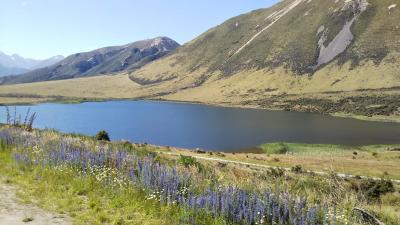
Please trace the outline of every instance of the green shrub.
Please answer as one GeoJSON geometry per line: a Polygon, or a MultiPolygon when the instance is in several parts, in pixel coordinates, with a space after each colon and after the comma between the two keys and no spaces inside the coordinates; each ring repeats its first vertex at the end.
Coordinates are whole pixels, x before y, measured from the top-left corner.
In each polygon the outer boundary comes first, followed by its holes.
{"type": "Polygon", "coordinates": [[[110,141],[110,139],[109,134],[104,130],[102,130],[98,132],[95,137],[97,139],[95,140],[104,141],[110,141]]]}
{"type": "Polygon", "coordinates": [[[1,139],[0,140],[0,151],[2,151],[6,150],[7,146],[5,142],[1,139]]]}
{"type": "Polygon", "coordinates": [[[32,222],[34,219],[31,217],[25,217],[22,221],[22,222],[27,223],[32,222]]]}
{"type": "Polygon", "coordinates": [[[289,152],[290,150],[288,145],[284,143],[270,143],[260,146],[264,153],[271,154],[285,154],[289,152]]]}
{"type": "Polygon", "coordinates": [[[285,175],[285,171],[283,169],[279,168],[270,168],[268,172],[268,175],[275,178],[283,177],[285,175]]]}
{"type": "Polygon", "coordinates": [[[194,157],[182,155],[180,155],[179,162],[181,164],[186,167],[192,167],[190,166],[197,167],[199,172],[205,171],[203,165],[198,162],[197,161],[194,157]]]}
{"type": "Polygon", "coordinates": [[[121,148],[128,152],[132,153],[134,149],[133,144],[131,142],[127,141],[122,141],[124,142],[120,143],[121,148]]]}
{"type": "Polygon", "coordinates": [[[180,164],[184,165],[186,167],[192,166],[196,166],[198,162],[197,161],[194,157],[182,155],[180,155],[180,159],[179,160],[180,164]]]}
{"type": "Polygon", "coordinates": [[[357,188],[366,199],[371,201],[380,199],[381,196],[386,194],[389,193],[393,193],[395,190],[394,185],[392,181],[388,180],[380,179],[382,180],[375,180],[370,179],[366,180],[361,180],[358,187],[357,188]]]}
{"type": "Polygon", "coordinates": [[[302,166],[301,165],[297,165],[291,168],[291,170],[292,172],[297,173],[302,173],[303,171],[302,166]]]}

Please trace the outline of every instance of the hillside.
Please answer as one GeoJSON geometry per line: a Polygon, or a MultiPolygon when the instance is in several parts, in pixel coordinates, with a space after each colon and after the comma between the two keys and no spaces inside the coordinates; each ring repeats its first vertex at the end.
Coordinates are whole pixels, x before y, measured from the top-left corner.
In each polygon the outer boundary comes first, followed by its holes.
{"type": "Polygon", "coordinates": [[[151,80],[175,78],[180,84],[182,89],[203,86],[213,90],[219,89],[224,86],[236,86],[224,88],[224,92],[218,95],[227,96],[236,90],[243,93],[251,89],[257,94],[265,94],[266,90],[275,93],[294,93],[386,88],[400,85],[399,69],[400,29],[398,23],[400,16],[400,7],[390,7],[395,2],[391,0],[356,0],[352,1],[298,0],[285,0],[270,8],[257,10],[231,19],[220,25],[211,29],[192,41],[186,44],[175,53],[164,59],[151,64],[132,74],[131,77],[151,80]],[[369,73],[360,76],[359,73],[369,73]]]}
{"type": "Polygon", "coordinates": [[[88,52],[78,53],[68,57],[58,63],[51,66],[39,69],[17,76],[11,76],[0,80],[0,84],[4,84],[23,83],[66,79],[112,73],[127,70],[137,69],[144,65],[165,55],[179,46],[180,45],[171,39],[164,37],[161,37],[152,39],[140,41],[121,46],[107,47],[88,52]]]}
{"type": "MultiPolygon", "coordinates": [[[[394,0],[338,0],[334,1],[318,0],[285,0],[268,9],[261,9],[230,19],[222,24],[211,29],[183,46],[167,57],[130,74],[132,81],[144,80],[150,83],[164,81],[151,89],[170,94],[161,98],[175,100],[217,103],[256,104],[267,101],[266,107],[294,108],[292,105],[302,105],[302,102],[289,103],[280,101],[296,94],[300,98],[306,94],[312,99],[324,97],[312,95],[326,93],[339,95],[362,90],[384,93],[388,90],[398,92],[400,85],[400,25],[400,8],[394,0]]],[[[394,96],[395,106],[390,113],[396,114],[400,105],[399,98],[394,96]]],[[[319,107],[314,104],[309,107],[319,107]]]]}

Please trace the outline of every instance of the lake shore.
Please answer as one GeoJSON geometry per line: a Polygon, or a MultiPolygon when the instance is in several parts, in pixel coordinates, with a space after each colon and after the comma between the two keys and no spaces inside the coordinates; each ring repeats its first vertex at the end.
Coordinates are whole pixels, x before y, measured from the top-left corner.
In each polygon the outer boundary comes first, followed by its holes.
{"type": "MultiPolygon", "coordinates": [[[[142,99],[144,100],[157,101],[161,101],[177,103],[188,104],[192,104],[205,105],[223,107],[235,108],[252,109],[268,110],[279,111],[288,111],[290,110],[278,107],[267,107],[259,105],[253,104],[245,104],[247,105],[240,104],[223,102],[221,103],[217,103],[215,102],[211,103],[195,101],[174,100],[164,99],[155,99],[152,98],[148,99],[142,99]]],[[[367,116],[341,112],[329,113],[308,112],[311,113],[315,113],[329,115],[334,117],[349,118],[366,121],[383,122],[387,122],[400,123],[400,115],[392,115],[388,116],[380,115],[367,116]]],[[[294,109],[291,111],[300,112],[305,112],[302,110],[298,110],[294,109]]],[[[134,100],[141,100],[139,99],[131,99],[134,100]]]]}
{"type": "MultiPolygon", "coordinates": [[[[0,106],[7,106],[30,105],[34,105],[44,103],[78,104],[86,102],[95,102],[118,101],[132,101],[143,100],[154,101],[169,102],[187,104],[207,105],[212,106],[235,108],[252,109],[270,110],[281,111],[287,111],[289,110],[281,107],[268,107],[257,104],[240,104],[229,102],[206,102],[196,101],[174,100],[163,98],[82,98],[78,97],[74,98],[68,97],[61,97],[47,96],[41,97],[37,96],[33,97],[4,97],[0,96],[0,106]]],[[[387,122],[400,123],[400,115],[391,115],[387,116],[383,115],[376,115],[368,116],[342,112],[336,112],[332,113],[318,113],[329,115],[335,117],[350,118],[359,120],[381,122],[387,122]]],[[[290,109],[292,111],[305,112],[303,110],[290,109]]]]}
{"type": "Polygon", "coordinates": [[[171,88],[167,84],[159,86],[155,85],[141,85],[132,81],[127,73],[108,75],[62,80],[0,86],[0,105],[34,104],[47,102],[74,103],[93,101],[128,100],[154,100],[180,102],[239,108],[250,108],[304,112],[313,112],[321,114],[352,118],[364,120],[387,122],[400,122],[400,88],[396,87],[391,88],[344,90],[333,92],[318,92],[283,90],[249,90],[235,89],[228,92],[220,89],[184,88],[171,88]]]}
{"type": "MultiPolygon", "coordinates": [[[[134,143],[124,140],[114,140],[113,143],[127,143],[132,144],[135,148],[153,152],[164,155],[168,158],[175,158],[181,155],[195,157],[207,161],[225,161],[258,167],[284,168],[289,171],[293,166],[301,165],[303,169],[318,174],[328,174],[333,172],[350,177],[361,176],[366,178],[370,177],[376,179],[384,177],[396,180],[400,180],[400,143],[396,144],[353,146],[326,144],[315,144],[293,143],[282,142],[276,143],[267,143],[237,152],[210,150],[157,145],[149,143],[134,143]]],[[[53,129],[49,130],[45,129],[36,129],[37,132],[59,136],[59,137],[68,136],[85,139],[93,139],[93,137],[83,134],[70,134],[57,131],[53,129]]],[[[0,123],[0,131],[8,126],[0,123]]]]}
{"type": "MultiPolygon", "coordinates": [[[[17,115],[23,119],[28,111],[36,113],[39,119],[35,121],[36,128],[53,128],[66,132],[76,132],[84,134],[92,134],[103,129],[108,131],[114,139],[122,139],[163,145],[178,146],[186,148],[199,148],[211,150],[221,150],[235,152],[251,151],[255,149],[249,149],[266,142],[285,142],[319,144],[338,144],[354,146],[377,144],[395,144],[400,143],[400,132],[399,125],[395,123],[375,123],[349,119],[343,119],[315,113],[282,111],[251,108],[238,108],[231,106],[217,107],[205,104],[147,100],[129,101],[112,101],[88,102],[80,104],[56,103],[9,107],[12,117],[17,110],[17,115]]],[[[5,122],[6,108],[2,107],[0,111],[4,116],[1,121],[5,122]]]]}

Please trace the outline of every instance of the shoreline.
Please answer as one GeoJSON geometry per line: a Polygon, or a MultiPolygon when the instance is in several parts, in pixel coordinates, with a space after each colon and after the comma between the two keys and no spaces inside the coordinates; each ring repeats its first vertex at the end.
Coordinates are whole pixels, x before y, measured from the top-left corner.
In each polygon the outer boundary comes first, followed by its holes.
{"type": "MultiPolygon", "coordinates": [[[[276,107],[264,107],[259,105],[251,104],[237,104],[229,102],[209,102],[193,101],[177,100],[173,100],[162,98],[75,98],[55,99],[51,99],[55,96],[42,96],[36,101],[26,102],[28,101],[18,101],[6,103],[1,103],[1,97],[0,100],[0,106],[26,106],[42,104],[50,103],[59,104],[78,104],[90,102],[98,102],[121,101],[143,101],[164,102],[184,104],[202,105],[206,106],[232,108],[243,109],[269,110],[272,111],[289,111],[282,108],[276,107]]],[[[369,116],[359,115],[341,112],[329,113],[306,112],[299,110],[288,110],[292,112],[313,113],[321,115],[325,115],[340,118],[346,118],[359,120],[364,121],[376,122],[395,123],[400,123],[400,116],[385,116],[381,115],[369,116]]],[[[15,97],[11,98],[19,99],[15,97]]]]}
{"type": "MultiPolygon", "coordinates": [[[[196,158],[201,160],[221,162],[261,168],[268,168],[283,169],[290,172],[294,166],[299,165],[304,166],[306,172],[322,175],[329,175],[333,170],[338,175],[344,178],[355,178],[359,177],[364,178],[380,179],[379,175],[375,172],[374,176],[367,171],[352,170],[353,165],[360,163],[353,157],[357,156],[358,160],[365,160],[362,164],[371,162],[382,163],[388,159],[395,160],[400,157],[400,143],[396,144],[377,144],[369,145],[351,146],[332,144],[310,144],[285,142],[273,143],[267,143],[238,152],[225,151],[221,150],[208,150],[196,148],[190,148],[178,147],[136,142],[120,139],[122,140],[113,140],[104,143],[115,145],[128,143],[138,149],[142,149],[160,154],[178,157],[182,155],[196,158]],[[284,153],[276,145],[283,145],[287,147],[284,153]],[[320,167],[329,162],[330,168],[320,167]],[[321,163],[314,163],[319,160],[321,163]],[[253,151],[257,148],[257,152],[253,151]]],[[[94,136],[76,133],[62,132],[57,130],[49,131],[46,129],[34,128],[34,132],[49,132],[59,136],[70,137],[81,139],[95,140],[94,136]]],[[[391,173],[382,175],[400,184],[400,177],[397,172],[391,173]]],[[[0,131],[11,126],[0,123],[0,131]]],[[[385,170],[381,167],[380,170],[385,170]]]]}
{"type": "MultiPolygon", "coordinates": [[[[281,108],[275,107],[277,108],[269,107],[264,107],[257,105],[242,105],[238,104],[220,103],[211,103],[192,101],[164,100],[166,99],[137,99],[139,100],[143,100],[167,102],[186,104],[202,105],[218,107],[234,108],[243,109],[255,109],[259,110],[280,111],[287,111],[281,108]]],[[[361,115],[342,113],[344,112],[330,113],[326,113],[328,114],[313,112],[308,112],[292,110],[291,112],[308,113],[323,115],[335,117],[340,118],[346,118],[359,120],[363,121],[382,122],[396,123],[400,123],[400,116],[385,116],[379,115],[370,117],[361,115]]]]}

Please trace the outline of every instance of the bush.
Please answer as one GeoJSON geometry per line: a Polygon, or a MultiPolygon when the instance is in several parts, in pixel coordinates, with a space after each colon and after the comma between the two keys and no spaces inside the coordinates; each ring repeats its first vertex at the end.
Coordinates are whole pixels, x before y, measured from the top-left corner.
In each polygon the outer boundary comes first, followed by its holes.
{"type": "Polygon", "coordinates": [[[121,143],[123,149],[131,153],[132,153],[134,148],[132,143],[128,141],[125,141],[121,143]]]}
{"type": "Polygon", "coordinates": [[[297,165],[291,168],[291,170],[292,172],[297,173],[302,173],[303,171],[302,166],[301,165],[297,165]]]}
{"type": "Polygon", "coordinates": [[[6,150],[7,146],[5,142],[5,141],[2,140],[4,139],[0,139],[0,151],[2,151],[6,150]]]}
{"type": "Polygon", "coordinates": [[[283,169],[279,168],[270,168],[268,172],[267,172],[269,176],[276,178],[283,177],[285,175],[285,171],[283,169]]]}
{"type": "Polygon", "coordinates": [[[378,200],[381,196],[385,194],[394,192],[395,191],[393,182],[389,180],[383,180],[385,179],[379,180],[374,180],[370,179],[368,180],[364,180],[360,181],[360,183],[358,189],[368,200],[378,200]]]}
{"type": "Polygon", "coordinates": [[[184,165],[185,167],[196,166],[198,162],[197,161],[194,157],[182,155],[180,155],[180,159],[179,160],[180,164],[184,165]]]}
{"type": "Polygon", "coordinates": [[[186,167],[197,167],[198,171],[200,172],[204,171],[204,169],[203,165],[198,162],[197,161],[194,157],[182,155],[180,155],[179,163],[185,166],[186,167]]]}
{"type": "Polygon", "coordinates": [[[95,135],[96,140],[103,141],[110,141],[110,139],[109,135],[106,131],[102,130],[103,131],[99,131],[96,135],[96,137],[95,135]]]}
{"type": "Polygon", "coordinates": [[[261,146],[261,150],[262,149],[264,153],[271,154],[286,154],[291,151],[290,150],[288,145],[284,143],[269,143],[261,146]]]}

